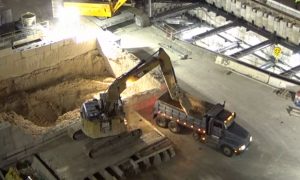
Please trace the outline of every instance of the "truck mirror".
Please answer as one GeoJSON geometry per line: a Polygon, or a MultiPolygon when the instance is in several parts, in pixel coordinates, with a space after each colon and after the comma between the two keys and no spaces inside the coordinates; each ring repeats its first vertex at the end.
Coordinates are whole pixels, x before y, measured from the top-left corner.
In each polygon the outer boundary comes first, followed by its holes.
{"type": "Polygon", "coordinates": [[[226,101],[224,99],[223,106],[224,108],[225,106],[226,101]]]}

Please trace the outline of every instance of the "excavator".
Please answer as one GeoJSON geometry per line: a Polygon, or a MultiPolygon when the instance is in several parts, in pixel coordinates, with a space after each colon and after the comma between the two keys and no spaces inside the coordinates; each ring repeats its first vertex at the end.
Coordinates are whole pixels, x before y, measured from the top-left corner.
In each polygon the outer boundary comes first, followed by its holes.
{"type": "Polygon", "coordinates": [[[82,0],[78,1],[74,0],[66,0],[63,2],[63,6],[66,8],[75,8],[79,10],[79,14],[85,16],[89,16],[106,17],[108,18],[113,16],[117,11],[121,7],[125,4],[127,0],[110,0],[106,1],[96,0],[82,0]]]}
{"type": "Polygon", "coordinates": [[[170,95],[173,100],[179,101],[186,112],[192,109],[192,104],[180,88],[179,88],[169,55],[161,48],[148,60],[143,60],[130,70],[119,77],[109,86],[106,92],[100,93],[99,99],[95,99],[87,101],[82,104],[80,112],[81,122],[81,127],[69,135],[71,135],[73,139],[79,139],[83,134],[88,137],[97,140],[102,143],[95,145],[89,146],[88,155],[91,157],[95,156],[98,148],[105,146],[105,143],[100,141],[109,139],[108,144],[112,144],[111,142],[123,141],[121,139],[138,139],[142,134],[141,129],[130,129],[127,125],[127,121],[125,118],[125,113],[123,107],[123,102],[120,94],[131,84],[141,78],[155,68],[160,66],[162,73],[170,95]],[[154,56],[157,52],[159,56],[154,56]]]}
{"type": "Polygon", "coordinates": [[[150,20],[148,16],[142,11],[136,8],[135,7],[135,0],[130,0],[128,3],[127,0],[52,0],[53,17],[57,18],[61,18],[63,13],[71,14],[75,13],[83,16],[88,16],[87,18],[92,22],[93,22],[98,26],[105,29],[112,26],[124,23],[130,21],[135,21],[136,25],[141,27],[145,27],[150,25],[150,20]],[[124,7],[121,13],[120,10],[122,6],[127,6],[125,9],[124,7]],[[61,11],[65,11],[64,13],[61,11]]]}

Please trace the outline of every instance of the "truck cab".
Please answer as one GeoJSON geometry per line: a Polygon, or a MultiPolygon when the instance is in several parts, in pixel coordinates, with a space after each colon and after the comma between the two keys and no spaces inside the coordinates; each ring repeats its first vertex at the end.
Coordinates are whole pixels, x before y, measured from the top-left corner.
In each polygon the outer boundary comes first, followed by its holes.
{"type": "Polygon", "coordinates": [[[223,154],[230,157],[234,154],[239,154],[244,151],[249,145],[252,140],[252,137],[249,132],[235,121],[236,114],[234,112],[232,113],[224,109],[224,105],[217,104],[211,109],[210,109],[206,115],[206,124],[207,136],[211,139],[206,140],[208,141],[213,138],[213,142],[215,142],[218,148],[220,148],[223,154]]]}

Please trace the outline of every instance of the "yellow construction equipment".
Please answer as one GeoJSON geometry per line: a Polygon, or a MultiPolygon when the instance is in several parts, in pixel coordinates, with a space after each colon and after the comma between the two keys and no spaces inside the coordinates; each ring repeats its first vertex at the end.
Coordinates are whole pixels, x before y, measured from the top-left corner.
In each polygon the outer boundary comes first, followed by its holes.
{"type": "Polygon", "coordinates": [[[63,4],[65,8],[73,8],[77,10],[80,15],[87,16],[108,17],[106,18],[111,17],[116,13],[119,8],[125,4],[127,0],[118,0],[98,1],[87,1],[82,0],[78,1],[72,0],[70,1],[64,1],[63,4]]]}
{"type": "Polygon", "coordinates": [[[10,167],[6,175],[5,176],[5,180],[22,180],[22,179],[19,172],[16,168],[10,167]]]}

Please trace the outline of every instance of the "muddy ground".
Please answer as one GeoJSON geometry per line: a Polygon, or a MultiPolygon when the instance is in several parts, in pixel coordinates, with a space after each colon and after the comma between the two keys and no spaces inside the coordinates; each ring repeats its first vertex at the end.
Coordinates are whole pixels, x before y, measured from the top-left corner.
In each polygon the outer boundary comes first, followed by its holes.
{"type": "Polygon", "coordinates": [[[96,76],[89,79],[79,78],[74,79],[63,82],[31,92],[20,92],[3,99],[0,103],[0,121],[8,121],[24,128],[30,128],[32,123],[32,126],[45,127],[53,126],[63,121],[69,121],[77,117],[79,113],[79,107],[85,100],[90,99],[106,89],[110,85],[114,78],[102,76],[96,76]]]}

